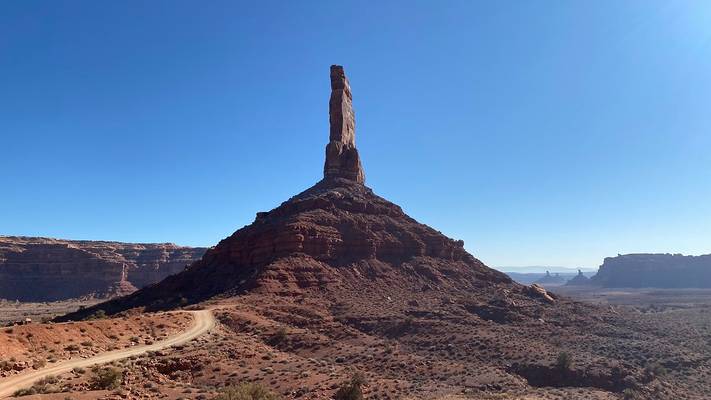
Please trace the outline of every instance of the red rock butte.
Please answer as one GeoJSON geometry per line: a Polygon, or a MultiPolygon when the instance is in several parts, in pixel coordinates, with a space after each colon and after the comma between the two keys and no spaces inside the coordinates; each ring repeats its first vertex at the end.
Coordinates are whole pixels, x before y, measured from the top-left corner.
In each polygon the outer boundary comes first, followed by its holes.
{"type": "Polygon", "coordinates": [[[465,251],[462,241],[454,240],[406,215],[400,207],[374,194],[372,190],[364,185],[365,177],[355,142],[355,122],[350,85],[341,66],[333,65],[330,69],[331,92],[329,103],[330,129],[324,168],[324,178],[314,186],[295,196],[269,212],[258,212],[254,222],[224,239],[183,272],[124,298],[98,306],[111,314],[128,308],[167,309],[181,303],[196,303],[218,295],[226,296],[256,291],[288,296],[313,290],[339,292],[346,284],[355,287],[374,280],[386,286],[407,284],[409,290],[419,291],[422,287],[471,291],[478,287],[513,286],[519,291],[523,290],[502,273],[489,268],[465,251]]]}

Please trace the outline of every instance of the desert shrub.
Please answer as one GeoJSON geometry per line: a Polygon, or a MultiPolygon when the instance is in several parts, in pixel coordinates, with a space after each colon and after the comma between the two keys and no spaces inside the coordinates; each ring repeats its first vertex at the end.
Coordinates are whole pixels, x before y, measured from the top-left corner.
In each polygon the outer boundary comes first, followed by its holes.
{"type": "Polygon", "coordinates": [[[103,310],[99,309],[86,318],[86,320],[94,320],[107,318],[106,312],[103,310]]]}
{"type": "Polygon", "coordinates": [[[21,397],[31,395],[33,395],[37,393],[33,391],[33,388],[23,388],[25,389],[20,389],[16,391],[13,393],[13,397],[21,397]]]}
{"type": "Polygon", "coordinates": [[[622,392],[623,396],[623,400],[635,400],[639,399],[638,392],[634,389],[630,388],[627,388],[622,392]]]}
{"type": "Polygon", "coordinates": [[[116,368],[108,367],[106,368],[95,368],[92,370],[93,374],[89,380],[90,385],[94,388],[98,389],[102,389],[109,390],[118,388],[121,383],[122,379],[122,372],[116,368]]]}
{"type": "Polygon", "coordinates": [[[50,376],[52,375],[42,378],[35,383],[37,385],[43,386],[45,385],[56,384],[58,383],[58,379],[54,376],[50,376]]]}
{"type": "Polygon", "coordinates": [[[268,339],[268,344],[273,345],[277,345],[283,342],[287,339],[288,336],[286,328],[282,327],[281,327],[268,339]]]}
{"type": "Polygon", "coordinates": [[[572,366],[572,358],[570,354],[566,352],[560,352],[557,357],[556,362],[556,367],[562,370],[569,370],[572,366]]]}
{"type": "Polygon", "coordinates": [[[667,372],[663,365],[657,362],[651,362],[646,365],[644,369],[644,376],[646,381],[648,382],[666,374],[667,372]]]}
{"type": "Polygon", "coordinates": [[[69,352],[75,351],[79,351],[80,349],[80,347],[79,346],[75,344],[72,344],[65,347],[66,352],[67,351],[71,351],[69,352]]]}
{"type": "Polygon", "coordinates": [[[246,383],[242,383],[236,386],[229,386],[223,389],[218,396],[212,400],[276,400],[280,398],[264,387],[258,384],[246,383]]]}
{"type": "Polygon", "coordinates": [[[363,393],[362,388],[366,383],[364,375],[360,373],[355,373],[350,381],[342,385],[339,389],[334,396],[334,400],[363,400],[363,393]]]}
{"type": "Polygon", "coordinates": [[[48,376],[41,379],[36,382],[29,388],[21,389],[14,392],[13,397],[18,397],[39,394],[57,393],[61,390],[58,385],[59,381],[56,377],[52,376],[48,376]]]}

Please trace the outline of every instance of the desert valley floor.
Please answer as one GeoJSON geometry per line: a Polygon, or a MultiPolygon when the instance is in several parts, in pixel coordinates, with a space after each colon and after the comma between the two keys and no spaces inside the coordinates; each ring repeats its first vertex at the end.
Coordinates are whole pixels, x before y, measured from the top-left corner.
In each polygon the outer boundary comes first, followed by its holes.
{"type": "MultiPolygon", "coordinates": [[[[223,386],[245,381],[261,383],[286,398],[328,398],[358,370],[367,376],[366,398],[578,399],[616,399],[626,396],[614,386],[614,373],[622,374],[620,380],[635,378],[642,383],[646,378],[631,371],[653,361],[662,364],[667,373],[652,379],[651,391],[638,393],[639,399],[703,399],[710,389],[709,360],[711,353],[711,294],[707,291],[675,291],[672,301],[665,291],[598,293],[595,298],[616,296],[607,309],[628,321],[629,326],[594,328],[585,336],[565,334],[567,324],[584,324],[597,318],[593,307],[572,303],[582,314],[577,320],[565,320],[551,310],[526,323],[536,328],[528,330],[524,341],[513,339],[518,328],[503,316],[482,317],[463,299],[444,298],[423,294],[417,301],[400,292],[382,294],[343,291],[340,302],[303,297],[289,301],[252,295],[209,302],[200,308],[210,308],[219,322],[213,330],[186,344],[111,363],[122,372],[122,385],[114,390],[97,390],[89,385],[90,370],[77,368],[37,387],[37,391],[61,392],[31,395],[28,399],[213,398],[223,386]],[[563,350],[573,355],[569,375],[555,373],[556,357],[563,350]],[[634,333],[633,327],[646,327],[646,334],[634,333]],[[499,364],[491,365],[491,359],[500,359],[499,364]]],[[[190,325],[190,316],[182,313],[154,315],[129,313],[124,316],[79,322],[36,324],[6,328],[0,334],[4,378],[70,358],[87,357],[110,350],[158,341],[190,325]]],[[[589,289],[582,295],[589,297],[594,294],[589,289]]]]}

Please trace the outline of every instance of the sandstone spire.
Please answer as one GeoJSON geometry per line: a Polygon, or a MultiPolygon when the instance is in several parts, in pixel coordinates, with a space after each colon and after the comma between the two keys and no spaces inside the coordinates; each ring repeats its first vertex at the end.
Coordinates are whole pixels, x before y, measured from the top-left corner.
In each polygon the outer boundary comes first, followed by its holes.
{"type": "Polygon", "coordinates": [[[329,104],[330,128],[330,141],[326,148],[326,158],[324,168],[324,178],[345,178],[361,183],[365,183],[365,176],[355,144],[355,119],[352,104],[352,96],[349,84],[342,66],[332,65],[330,69],[331,89],[332,89],[329,104]]]}

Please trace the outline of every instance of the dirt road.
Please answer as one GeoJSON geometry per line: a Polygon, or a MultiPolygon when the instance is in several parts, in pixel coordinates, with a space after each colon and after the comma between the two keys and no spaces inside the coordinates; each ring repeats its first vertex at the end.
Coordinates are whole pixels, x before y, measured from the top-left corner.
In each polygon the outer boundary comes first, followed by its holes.
{"type": "Polygon", "coordinates": [[[81,359],[71,359],[37,370],[31,371],[0,380],[0,398],[5,398],[10,396],[17,390],[31,386],[36,381],[47,376],[56,375],[70,371],[74,368],[83,368],[106,363],[144,353],[186,343],[208,331],[215,326],[215,318],[210,310],[202,310],[200,311],[189,311],[194,317],[193,323],[189,329],[176,335],[150,345],[138,346],[104,353],[91,358],[81,359]]]}

